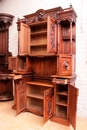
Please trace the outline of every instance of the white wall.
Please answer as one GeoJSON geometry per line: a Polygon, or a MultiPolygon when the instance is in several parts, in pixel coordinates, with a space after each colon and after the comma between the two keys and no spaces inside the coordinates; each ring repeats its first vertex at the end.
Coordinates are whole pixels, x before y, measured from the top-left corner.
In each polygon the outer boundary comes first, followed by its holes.
{"type": "Polygon", "coordinates": [[[21,18],[25,15],[36,12],[39,9],[47,9],[54,8],[60,6],[63,8],[68,8],[71,3],[76,12],[78,17],[77,17],[76,38],[76,47],[77,45],[76,52],[77,50],[76,57],[76,72],[77,74],[76,87],[80,88],[79,89],[78,103],[77,108],[77,116],[84,117],[86,117],[87,118],[87,82],[87,15],[86,17],[87,11],[87,0],[2,0],[0,3],[0,13],[8,13],[13,15],[16,17],[14,17],[12,26],[10,26],[9,37],[9,51],[10,51],[14,54],[12,55],[17,55],[18,47],[18,35],[16,22],[17,22],[18,17],[21,18]]]}

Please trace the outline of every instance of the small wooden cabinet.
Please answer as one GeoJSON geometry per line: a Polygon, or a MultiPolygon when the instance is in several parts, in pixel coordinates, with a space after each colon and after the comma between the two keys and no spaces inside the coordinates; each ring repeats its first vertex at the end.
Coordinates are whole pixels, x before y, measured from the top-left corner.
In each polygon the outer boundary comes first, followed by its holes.
{"type": "Polygon", "coordinates": [[[64,77],[64,76],[62,77],[58,76],[58,77],[56,76],[52,76],[54,77],[52,82],[53,82],[55,87],[54,88],[54,116],[50,119],[53,121],[58,122],[56,123],[61,122],[59,123],[67,125],[71,124],[74,128],[75,130],[76,124],[76,113],[77,103],[78,89],[74,86],[75,80],[76,77],[70,76],[66,77],[68,76],[64,77]]]}
{"type": "Polygon", "coordinates": [[[9,63],[10,63],[8,67],[9,70],[17,70],[19,72],[26,72],[24,73],[32,71],[31,66],[31,59],[30,61],[29,56],[25,55],[19,55],[17,56],[9,57],[9,63]]]}
{"type": "Polygon", "coordinates": [[[32,79],[23,83],[20,78],[20,81],[18,85],[16,81],[15,83],[15,87],[16,109],[18,114],[22,111],[28,111],[38,115],[44,116],[43,117],[44,122],[49,119],[58,123],[63,123],[61,124],[67,125],[71,124],[75,130],[76,126],[76,110],[77,102],[78,90],[75,86],[76,74],[76,18],[77,16],[72,6],[70,4],[70,8],[63,9],[60,7],[55,8],[47,10],[43,10],[43,9],[38,10],[34,13],[33,14],[25,15],[23,19],[18,19],[17,23],[18,35],[18,56],[16,57],[10,57],[9,60],[9,69],[11,70],[15,70],[16,75],[17,74],[21,73],[22,75],[25,74],[30,73],[29,77],[27,78],[32,77],[32,79]]]}

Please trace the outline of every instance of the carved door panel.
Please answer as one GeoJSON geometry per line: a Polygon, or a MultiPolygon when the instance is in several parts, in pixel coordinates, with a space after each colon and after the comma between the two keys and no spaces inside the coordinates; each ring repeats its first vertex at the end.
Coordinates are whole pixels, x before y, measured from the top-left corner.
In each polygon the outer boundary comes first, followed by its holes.
{"type": "Polygon", "coordinates": [[[26,104],[26,85],[21,79],[16,86],[16,107],[17,113],[18,115],[21,111],[25,110],[27,102],[26,104]]]}
{"type": "Polygon", "coordinates": [[[50,16],[48,16],[48,17],[47,21],[48,19],[47,23],[47,38],[48,42],[47,45],[48,43],[47,48],[47,52],[49,52],[56,53],[57,51],[57,26],[54,19],[50,18],[50,16]]]}
{"type": "Polygon", "coordinates": [[[76,129],[76,113],[77,103],[78,89],[75,87],[71,85],[69,85],[69,121],[73,128],[76,129]]]}
{"type": "Polygon", "coordinates": [[[59,57],[59,67],[60,65],[59,70],[59,75],[71,75],[75,72],[73,71],[74,65],[74,61],[72,56],[68,55],[62,55],[62,53],[59,57]]]}
{"type": "Polygon", "coordinates": [[[44,122],[45,122],[50,118],[52,117],[53,113],[53,88],[50,88],[44,91],[44,108],[43,111],[44,109],[43,115],[44,113],[44,122]]]}
{"type": "Polygon", "coordinates": [[[28,25],[21,22],[20,25],[19,38],[19,42],[18,51],[19,55],[22,54],[29,54],[29,49],[30,51],[29,47],[30,39],[30,29],[28,25]]]}

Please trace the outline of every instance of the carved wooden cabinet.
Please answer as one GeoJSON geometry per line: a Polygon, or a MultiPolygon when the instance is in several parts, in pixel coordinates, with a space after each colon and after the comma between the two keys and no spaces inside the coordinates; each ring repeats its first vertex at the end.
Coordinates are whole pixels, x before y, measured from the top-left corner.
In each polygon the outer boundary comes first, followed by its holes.
{"type": "Polygon", "coordinates": [[[10,51],[9,53],[9,27],[12,23],[12,21],[14,16],[9,14],[1,13],[0,14],[0,101],[13,99],[13,85],[12,81],[9,77],[8,74],[12,72],[8,70],[8,57],[13,55],[11,53],[10,51]]]}
{"type": "Polygon", "coordinates": [[[67,125],[71,124],[75,130],[76,126],[76,111],[77,101],[78,89],[75,87],[76,73],[75,74],[76,67],[76,18],[77,16],[71,4],[69,8],[63,9],[60,7],[47,10],[43,10],[43,9],[38,10],[34,13],[33,14],[25,15],[23,19],[18,19],[17,23],[18,35],[18,56],[16,57],[9,57],[9,69],[21,74],[30,72],[31,77],[32,75],[32,80],[25,82],[26,85],[20,84],[15,86],[16,96],[17,113],[19,113],[24,110],[31,112],[35,114],[43,116],[44,118],[43,117],[44,122],[49,119],[58,123],[63,123],[61,124],[67,125]]]}
{"type": "Polygon", "coordinates": [[[38,23],[39,22],[35,23],[31,23],[28,25],[27,25],[24,23],[20,22],[19,33],[19,37],[21,37],[22,37],[22,39],[20,38],[19,41],[19,55],[29,54],[32,55],[41,55],[46,54],[50,52],[56,53],[57,52],[56,41],[57,39],[56,38],[57,32],[56,34],[57,29],[56,22],[55,24],[55,19],[51,19],[49,15],[47,18],[47,20],[42,21],[38,23]],[[28,44],[25,44],[26,43],[28,44]]]}

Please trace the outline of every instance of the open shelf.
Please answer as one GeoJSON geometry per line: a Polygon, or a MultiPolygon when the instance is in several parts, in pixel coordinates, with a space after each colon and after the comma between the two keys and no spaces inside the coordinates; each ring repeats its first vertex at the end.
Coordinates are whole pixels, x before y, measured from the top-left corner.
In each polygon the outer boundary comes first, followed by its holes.
{"type": "Polygon", "coordinates": [[[32,31],[31,36],[40,36],[48,33],[46,32],[48,31],[42,31],[38,32],[33,32],[32,31]]]}
{"type": "Polygon", "coordinates": [[[67,107],[58,105],[56,107],[56,116],[62,118],[67,118],[67,107]]]}
{"type": "Polygon", "coordinates": [[[38,84],[37,86],[33,84],[31,84],[27,86],[27,97],[30,97],[43,100],[44,94],[44,90],[46,90],[46,87],[43,87],[42,85],[42,87],[38,84]]]}
{"type": "Polygon", "coordinates": [[[47,82],[35,81],[29,81],[31,82],[26,82],[27,85],[33,85],[38,86],[49,87],[53,87],[52,83],[47,82]]]}
{"type": "Polygon", "coordinates": [[[63,95],[57,95],[56,101],[56,105],[57,104],[64,106],[67,106],[67,96],[63,95]]]}
{"type": "Polygon", "coordinates": [[[41,55],[42,54],[43,56],[44,53],[47,54],[47,45],[38,44],[40,45],[38,46],[35,45],[30,47],[30,53],[33,55],[37,54],[35,55],[41,55]],[[37,52],[37,53],[36,54],[36,52],[37,52]]]}
{"type": "Polygon", "coordinates": [[[43,95],[39,93],[40,94],[36,93],[29,93],[31,94],[27,94],[27,97],[37,98],[38,99],[42,99],[43,101],[43,95]]]}
{"type": "Polygon", "coordinates": [[[63,91],[61,92],[57,92],[58,95],[66,95],[67,97],[68,93],[67,91],[63,91]]]}
{"type": "Polygon", "coordinates": [[[31,82],[26,82],[27,87],[26,88],[27,92],[26,90],[27,94],[27,106],[28,110],[36,114],[43,115],[43,105],[47,105],[45,104],[47,103],[44,104],[44,100],[50,96],[50,94],[52,94],[51,90],[52,91],[51,87],[53,87],[52,83],[39,81],[29,81],[31,82]],[[50,91],[48,90],[51,89],[50,91]]]}
{"type": "Polygon", "coordinates": [[[47,53],[47,22],[43,22],[41,23],[39,25],[39,23],[32,26],[30,26],[31,33],[30,34],[30,54],[35,54],[39,55],[42,54],[47,53]]]}
{"type": "Polygon", "coordinates": [[[46,46],[47,44],[46,43],[42,44],[34,43],[36,44],[33,44],[29,45],[33,47],[34,46],[46,46]]]}
{"type": "Polygon", "coordinates": [[[74,20],[71,24],[69,20],[65,20],[60,22],[61,29],[60,34],[60,39],[59,37],[60,40],[58,41],[61,41],[61,48],[60,46],[61,50],[60,52],[62,52],[64,54],[76,54],[75,50],[76,48],[75,44],[76,40],[76,28],[74,20]]]}
{"type": "Polygon", "coordinates": [[[36,114],[43,115],[43,101],[39,99],[33,98],[28,97],[27,102],[27,109],[31,112],[35,113],[36,114]]]}
{"type": "Polygon", "coordinates": [[[68,108],[67,110],[68,104],[68,86],[66,83],[65,85],[57,84],[56,87],[56,115],[59,117],[63,118],[67,118],[67,115],[68,111],[67,113],[68,108]]]}
{"type": "Polygon", "coordinates": [[[68,93],[68,88],[67,84],[65,85],[60,85],[62,84],[56,86],[57,94],[62,95],[66,95],[67,97],[68,93]]]}

